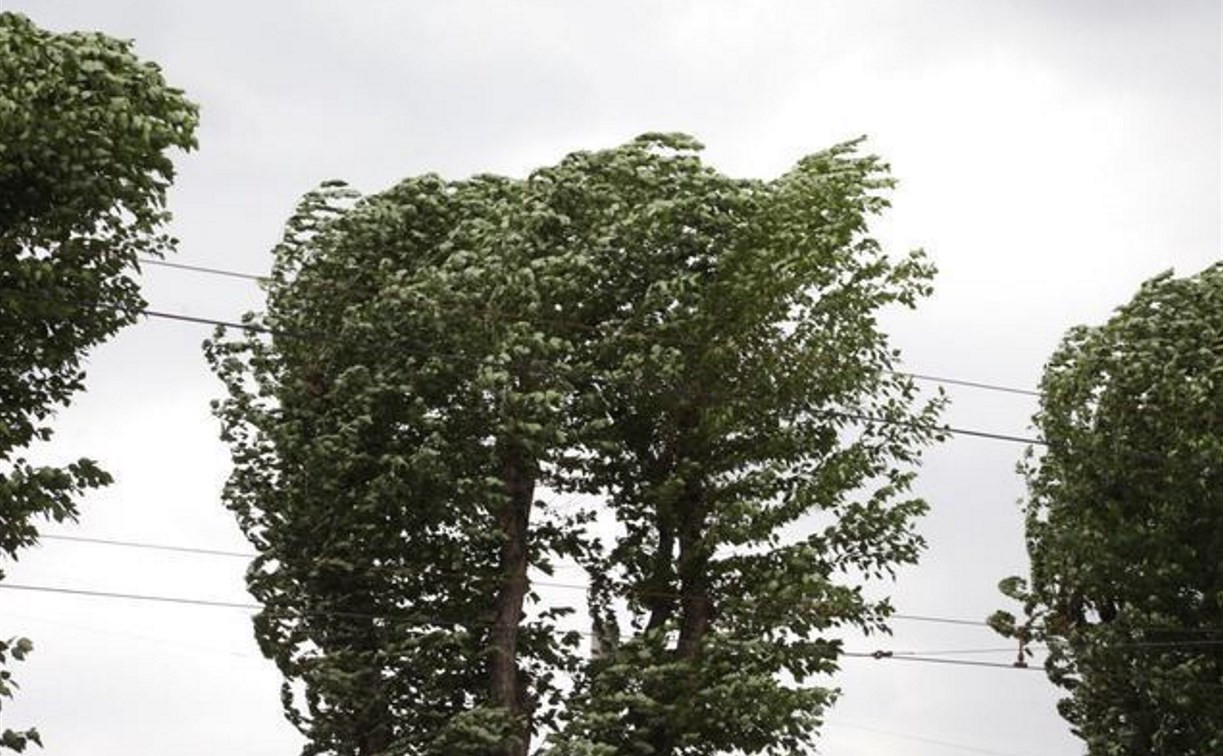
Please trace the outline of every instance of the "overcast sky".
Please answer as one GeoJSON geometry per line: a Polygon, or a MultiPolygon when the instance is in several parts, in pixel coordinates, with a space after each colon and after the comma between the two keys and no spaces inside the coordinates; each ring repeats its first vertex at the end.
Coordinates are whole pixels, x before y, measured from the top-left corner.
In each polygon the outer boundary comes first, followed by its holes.
{"type": "MultiPolygon", "coordinates": [[[[427,170],[455,178],[486,171],[522,175],[575,149],[611,147],[645,131],[686,130],[707,144],[706,160],[731,175],[773,178],[802,155],[864,133],[901,182],[891,211],[874,229],[892,251],[924,246],[940,267],[936,294],[917,310],[884,318],[913,371],[1031,388],[1062,333],[1073,324],[1100,322],[1146,278],[1169,268],[1190,274],[1220,258],[1220,6],[1217,0],[936,0],[884,2],[274,2],[115,0],[0,0],[56,31],[97,30],[128,39],[202,106],[199,151],[183,158],[171,202],[182,262],[263,274],[270,266],[269,251],[298,196],[324,178],[342,178],[369,192],[427,170]]],[[[2,590],[0,635],[31,635],[37,652],[16,670],[23,689],[4,709],[5,726],[38,725],[51,756],[214,755],[293,756],[301,741],[280,714],[278,672],[258,655],[244,611],[2,590]]],[[[80,525],[48,529],[61,534],[242,551],[246,546],[218,496],[228,463],[207,403],[221,392],[199,353],[206,328],[151,320],[131,328],[92,355],[87,392],[59,416],[51,460],[95,456],[117,477],[116,485],[88,497],[80,525]]],[[[1065,756],[1082,752],[1052,709],[1057,695],[1039,672],[847,658],[837,679],[845,694],[828,718],[819,752],[835,756],[978,753],[1065,756]]],[[[1022,445],[958,437],[928,455],[919,486],[933,508],[921,527],[931,546],[923,561],[889,588],[901,613],[980,619],[1002,604],[995,583],[1025,569],[1015,467],[1022,445]]],[[[242,559],[49,541],[6,568],[10,583],[245,602],[242,559]]],[[[149,267],[145,295],[153,309],[231,320],[261,301],[252,282],[149,267]]],[[[950,424],[1019,435],[1029,433],[1032,398],[953,387],[950,424]]],[[[983,628],[896,621],[893,639],[853,639],[854,647],[929,651],[1006,646],[983,628]]],[[[961,658],[1009,662],[1006,651],[961,658]]]]}

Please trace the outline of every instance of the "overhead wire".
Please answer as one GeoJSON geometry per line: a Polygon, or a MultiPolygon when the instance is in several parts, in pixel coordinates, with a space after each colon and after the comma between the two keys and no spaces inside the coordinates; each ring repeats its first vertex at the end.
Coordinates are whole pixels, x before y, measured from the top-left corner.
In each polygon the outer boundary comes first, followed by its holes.
{"type": "Polygon", "coordinates": [[[262,282],[270,281],[270,277],[208,266],[173,262],[149,257],[142,257],[138,259],[141,264],[206,274],[262,282]]]}
{"type": "MultiPolygon", "coordinates": [[[[0,584],[0,588],[49,592],[61,594],[257,610],[263,608],[258,605],[212,600],[61,588],[49,586],[32,586],[0,584]]],[[[947,426],[931,427],[857,414],[839,413],[847,419],[859,422],[900,425],[961,435],[1026,444],[1044,444],[1039,439],[947,426]]],[[[231,551],[82,537],[48,535],[43,537],[62,540],[220,556],[251,558],[252,554],[231,551]]],[[[941,659],[931,655],[921,656],[916,652],[864,652],[846,651],[841,654],[851,658],[898,659],[911,661],[989,667],[1029,669],[1006,664],[960,660],[941,659]]],[[[252,323],[229,321],[158,310],[147,309],[141,312],[148,317],[229,328],[271,335],[275,330],[252,323]]],[[[1009,386],[903,371],[887,371],[916,380],[1031,396],[1039,396],[1038,392],[1009,386]]],[[[266,277],[217,268],[147,259],[143,263],[198,273],[259,281],[265,281],[266,277]]],[[[983,622],[953,618],[897,614],[891,617],[897,619],[961,625],[988,626],[983,622]]],[[[537,581],[537,585],[585,590],[585,586],[537,581]]],[[[940,653],[986,653],[995,649],[964,649],[940,653]]]]}
{"type": "MultiPolygon", "coordinates": [[[[926,425],[893,420],[855,413],[838,412],[829,410],[818,413],[823,416],[838,417],[868,424],[908,427],[914,429],[946,433],[951,435],[973,437],[1028,445],[1047,446],[1046,442],[1040,439],[945,425],[926,425]]],[[[150,317],[230,328],[251,332],[272,335],[278,335],[277,330],[251,323],[244,323],[156,310],[144,309],[141,314],[150,317]]]]}
{"type": "Polygon", "coordinates": [[[841,655],[854,658],[872,658],[878,660],[893,660],[962,666],[1012,669],[1044,673],[1044,668],[1011,663],[991,662],[958,659],[951,659],[928,656],[906,655],[898,655],[885,651],[864,652],[852,651],[842,651],[841,655]]]}
{"type": "Polygon", "coordinates": [[[228,550],[181,546],[143,542],[59,534],[40,534],[38,538],[43,539],[142,549],[241,558],[251,559],[257,556],[252,552],[241,552],[228,550]]]}
{"type": "Polygon", "coordinates": [[[138,313],[150,317],[184,322],[238,329],[250,332],[274,335],[277,331],[250,323],[244,323],[163,311],[144,309],[138,313]]]}
{"type": "Polygon", "coordinates": [[[905,740],[939,746],[950,749],[979,754],[986,756],[1021,756],[1013,752],[1005,752],[949,741],[856,724],[833,719],[827,719],[824,724],[837,728],[845,728],[859,730],[905,740]]]}
{"type": "MultiPolygon", "coordinates": [[[[248,559],[253,559],[258,555],[254,552],[240,551],[96,537],[45,533],[38,535],[40,539],[107,546],[248,559]]],[[[887,618],[908,621],[986,628],[990,627],[986,621],[920,614],[894,613],[887,618]]],[[[1200,641],[1138,641],[1125,643],[1125,647],[1163,647],[1223,645],[1223,639],[1200,641]]],[[[531,586],[587,591],[590,586],[586,584],[560,582],[548,580],[531,580],[531,586]]],[[[978,649],[916,652],[894,651],[896,655],[922,654],[933,655],[1013,651],[1014,649],[978,649]]],[[[644,589],[627,591],[634,595],[680,599],[685,598],[683,593],[644,589]]],[[[1203,632],[1223,634],[1223,629],[1138,627],[1133,629],[1151,631],[1203,632]]],[[[557,565],[563,567],[571,566],[584,569],[581,565],[557,565]]]]}
{"type": "MultiPolygon", "coordinates": [[[[40,538],[46,539],[108,546],[167,551],[171,552],[252,559],[256,557],[255,553],[191,547],[154,543],[58,534],[41,534],[40,538]]],[[[958,618],[900,613],[893,613],[887,618],[905,621],[977,627],[990,627],[985,621],[958,618]]],[[[590,585],[544,580],[531,580],[531,586],[587,591],[590,585]]],[[[632,595],[678,599],[684,598],[684,594],[672,591],[665,591],[646,589],[629,589],[628,593],[632,595]]]]}
{"type": "MultiPolygon", "coordinates": [[[[201,652],[239,659],[266,661],[264,656],[213,646],[133,632],[41,617],[22,615],[14,615],[23,620],[29,620],[93,635],[100,633],[121,637],[135,638],[160,645],[184,653],[197,654],[201,652]]],[[[948,748],[991,756],[1021,756],[1016,754],[985,749],[961,743],[931,738],[926,736],[871,727],[836,719],[825,719],[824,724],[837,728],[853,729],[880,734],[899,739],[942,746],[948,748]]]]}
{"type": "MultiPolygon", "coordinates": [[[[253,559],[256,555],[252,552],[243,552],[219,549],[191,547],[135,541],[55,534],[43,534],[39,537],[44,539],[109,546],[236,558],[253,559]]],[[[1108,644],[1111,648],[1130,649],[1170,649],[1168,650],[1223,647],[1223,637],[1217,639],[1132,641],[1108,644]]],[[[1015,653],[1015,646],[916,651],[895,649],[886,651],[887,656],[895,657],[948,656],[973,655],[992,653],[1015,653]]],[[[919,614],[893,613],[886,618],[891,620],[983,628],[988,629],[990,624],[979,620],[919,614]]],[[[1155,632],[1205,633],[1223,636],[1222,628],[1183,628],[1135,627],[1138,631],[1155,632]]],[[[530,583],[534,587],[587,591],[590,585],[534,579],[530,583]]],[[[684,596],[676,592],[629,589],[628,594],[658,596],[680,599],[684,596]]],[[[1044,649],[1043,644],[1028,644],[1029,649],[1044,649]]],[[[582,569],[581,565],[572,565],[576,569],[582,569]]],[[[563,568],[571,565],[558,565],[563,568]]]]}
{"type": "MultiPolygon", "coordinates": [[[[1034,390],[987,382],[969,380],[925,373],[894,370],[890,374],[905,376],[919,381],[951,385],[1025,396],[1039,397],[1040,393],[1034,390]]],[[[262,282],[271,281],[270,277],[221,268],[191,264],[178,263],[152,258],[140,258],[141,263],[180,270],[262,282]]],[[[233,327],[245,327],[238,323],[229,323],[233,327]]],[[[184,316],[179,319],[189,319],[184,316]]]]}
{"type": "MultiPolygon", "coordinates": [[[[277,612],[261,605],[243,602],[69,588],[64,587],[7,583],[0,582],[0,590],[47,593],[68,596],[134,601],[213,608],[240,609],[246,611],[261,611],[275,615],[277,612]]],[[[942,658],[928,654],[902,653],[883,649],[868,651],[838,649],[837,657],[879,661],[903,661],[912,663],[1045,673],[1044,667],[1013,662],[1009,663],[942,658]]],[[[454,619],[410,613],[396,614],[378,614],[337,610],[306,610],[284,612],[290,616],[324,617],[380,620],[424,627],[434,625],[465,629],[474,626],[495,627],[497,623],[484,620],[454,619]]],[[[594,632],[574,629],[554,628],[533,628],[526,624],[522,629],[527,631],[543,629],[556,635],[594,637],[594,632]]],[[[1182,680],[1181,682],[1212,691],[1223,691],[1223,685],[1197,680],[1182,680]]]]}
{"type": "MultiPolygon", "coordinates": [[[[70,596],[194,606],[199,607],[237,609],[248,611],[263,611],[276,615],[276,611],[255,603],[186,597],[70,588],[59,586],[34,585],[0,582],[0,589],[14,591],[56,594],[70,596]]],[[[476,619],[454,619],[407,612],[401,614],[358,612],[339,610],[317,610],[304,609],[283,612],[288,615],[381,620],[419,626],[434,625],[463,627],[468,626],[495,626],[495,622],[476,619]]],[[[915,656],[893,657],[889,651],[840,651],[838,655],[853,658],[869,658],[879,660],[902,658],[912,661],[929,661],[933,663],[955,661],[915,656]]],[[[561,635],[595,636],[591,631],[556,628],[552,631],[561,635]]],[[[964,662],[976,666],[1011,668],[1008,664],[981,662],[964,662]]]]}

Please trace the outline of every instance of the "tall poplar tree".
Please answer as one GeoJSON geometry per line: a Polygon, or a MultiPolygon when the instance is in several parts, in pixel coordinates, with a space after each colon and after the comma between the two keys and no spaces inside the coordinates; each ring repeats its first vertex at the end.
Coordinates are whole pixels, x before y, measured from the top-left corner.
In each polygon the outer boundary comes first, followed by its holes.
{"type": "Polygon", "coordinates": [[[529,622],[521,617],[530,593],[526,569],[573,549],[574,529],[532,518],[538,484],[562,437],[560,407],[566,396],[563,343],[548,331],[557,291],[567,282],[568,262],[526,246],[520,183],[491,176],[451,183],[426,175],[364,199],[334,184],[307,195],[277,249],[266,314],[252,321],[272,333],[210,343],[208,355],[229,389],[229,399],[217,405],[236,464],[224,497],[260,554],[249,571],[249,588],[266,606],[255,622],[260,643],[285,674],[286,713],[310,740],[304,753],[526,753],[532,731],[549,723],[556,705],[555,672],[566,667],[576,637],[555,633],[552,610],[529,622]],[[302,701],[294,697],[294,683],[305,683],[302,701]]]}
{"type": "Polygon", "coordinates": [[[591,319],[599,335],[582,345],[581,431],[584,452],[573,468],[575,484],[604,495],[619,527],[604,556],[591,563],[597,654],[584,672],[555,744],[562,753],[711,754],[725,751],[789,753],[809,741],[835,691],[811,683],[812,678],[835,671],[839,645],[831,636],[837,627],[882,630],[891,606],[863,598],[858,581],[915,560],[923,543],[911,528],[927,504],[908,494],[919,449],[937,438],[934,422],[940,402],[917,402],[911,381],[893,370],[899,358],[875,322],[887,305],[911,306],[928,291],[932,269],[919,252],[892,260],[867,233],[868,218],[886,207],[887,169],[877,158],[857,154],[855,141],[803,158],[794,169],[773,182],[730,179],[699,162],[700,143],[677,135],[648,135],[618,150],[574,156],[545,174],[549,205],[572,214],[599,276],[583,306],[602,310],[591,319]]]}
{"type": "Polygon", "coordinates": [[[1194,275],[1176,279],[1169,272],[1151,279],[1103,325],[1070,329],[1045,368],[1036,423],[1047,449],[1027,457],[1026,543],[1031,562],[1030,581],[1015,577],[1002,581],[1002,592],[1025,603],[1022,621],[1007,612],[995,613],[990,622],[1004,634],[1046,646],[1048,678],[1068,693],[1057,707],[1094,756],[1124,756],[1223,753],[1223,473],[1223,263],[1217,263],[1194,275]]]}
{"type": "MultiPolygon", "coordinates": [[[[0,345],[0,556],[16,559],[20,549],[37,543],[40,520],[76,520],[78,495],[111,480],[92,460],[84,459],[62,466],[33,464],[23,455],[30,444],[51,439],[50,417],[84,386],[83,355],[135,320],[143,304],[135,277],[141,256],[159,257],[175,245],[163,231],[166,221],[165,194],[174,174],[169,151],[195,147],[196,107],[166,83],[156,65],[136,58],[129,43],[95,33],[56,34],[39,28],[23,15],[0,11],[0,345]]],[[[9,656],[20,660],[32,647],[27,639],[0,641],[0,699],[11,696],[15,685],[3,664],[9,656]]],[[[0,747],[21,751],[40,738],[35,730],[0,732],[0,747]]]]}

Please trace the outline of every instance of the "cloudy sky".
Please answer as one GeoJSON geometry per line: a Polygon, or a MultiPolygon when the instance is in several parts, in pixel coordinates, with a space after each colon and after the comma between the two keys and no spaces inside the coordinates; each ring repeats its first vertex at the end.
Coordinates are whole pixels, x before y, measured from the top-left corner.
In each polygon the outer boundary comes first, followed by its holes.
{"type": "MultiPolygon", "coordinates": [[[[924,246],[940,267],[936,294],[915,313],[889,313],[885,320],[913,371],[1030,388],[1060,335],[1073,324],[1101,321],[1146,278],[1169,268],[1189,274],[1220,258],[1220,7],[1217,0],[977,0],[766,2],[258,2],[161,0],[1,0],[0,4],[56,31],[89,29],[131,39],[202,107],[201,150],[183,158],[171,201],[182,262],[261,274],[295,198],[321,180],[338,176],[369,192],[427,170],[456,178],[487,171],[521,175],[574,149],[610,147],[644,131],[685,130],[707,143],[707,160],[729,174],[772,178],[807,153],[864,133],[902,182],[876,233],[894,251],[924,246]]],[[[280,714],[277,672],[256,650],[245,611],[0,589],[0,635],[28,634],[38,650],[20,669],[21,694],[4,712],[5,726],[39,725],[51,756],[129,756],[134,753],[291,755],[301,742],[280,714]]],[[[152,319],[126,331],[91,357],[88,392],[58,418],[58,441],[43,452],[50,460],[92,455],[117,476],[117,484],[88,498],[81,523],[49,533],[242,552],[246,546],[217,497],[228,463],[206,403],[220,393],[199,352],[206,328],[152,319]]],[[[1057,695],[1039,672],[847,658],[819,751],[834,756],[971,753],[1066,756],[1081,752],[1052,708],[1057,695]]],[[[888,588],[906,614],[980,619],[999,606],[997,579],[1025,569],[1015,464],[1022,445],[961,436],[929,454],[919,486],[933,508],[921,527],[931,546],[923,562],[888,588]]],[[[9,584],[245,602],[241,558],[50,540],[7,567],[9,584]]],[[[146,297],[153,309],[228,320],[259,304],[259,290],[249,281],[150,267],[145,272],[146,297]]],[[[1032,397],[952,387],[951,425],[1019,435],[1029,433],[1032,397]]],[[[851,639],[855,648],[935,651],[1005,647],[983,628],[897,620],[893,639],[851,639]]],[[[1007,651],[952,658],[1007,662],[1007,651]]]]}

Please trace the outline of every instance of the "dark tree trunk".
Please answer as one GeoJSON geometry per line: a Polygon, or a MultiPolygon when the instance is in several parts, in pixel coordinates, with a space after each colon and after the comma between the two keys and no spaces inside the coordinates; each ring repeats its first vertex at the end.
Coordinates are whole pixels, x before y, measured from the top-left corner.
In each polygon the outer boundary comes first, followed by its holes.
{"type": "Polygon", "coordinates": [[[501,449],[500,456],[506,500],[496,511],[496,523],[504,538],[501,547],[502,580],[494,603],[494,622],[491,633],[490,688],[493,702],[508,711],[516,720],[513,737],[507,739],[499,753],[503,756],[524,756],[528,753],[530,733],[530,715],[525,676],[518,668],[517,643],[525,596],[528,589],[528,535],[529,517],[534,495],[535,478],[523,454],[507,446],[501,449]]]}
{"type": "Polygon", "coordinates": [[[709,556],[704,541],[704,508],[699,491],[695,486],[690,486],[679,506],[679,569],[681,600],[680,604],[681,620],[677,651],[679,658],[683,660],[694,660],[699,656],[700,645],[712,623],[712,605],[709,595],[709,556]]]}
{"type": "Polygon", "coordinates": [[[670,524],[660,519],[657,527],[659,543],[651,579],[645,590],[643,603],[648,608],[650,613],[646,628],[647,633],[663,626],[673,615],[676,601],[673,591],[674,582],[673,557],[675,542],[674,532],[670,524]]]}
{"type": "MultiPolygon", "coordinates": [[[[701,482],[696,479],[687,480],[683,492],[666,513],[660,513],[658,521],[659,543],[654,574],[656,589],[660,592],[647,602],[650,612],[647,630],[660,627],[679,613],[679,636],[675,654],[678,659],[697,663],[702,641],[713,623],[713,608],[709,593],[709,554],[705,539],[705,504],[701,482]],[[677,583],[679,595],[673,594],[677,583]]],[[[670,722],[659,722],[650,726],[646,738],[655,756],[669,756],[674,753],[679,734],[670,722]]]]}

